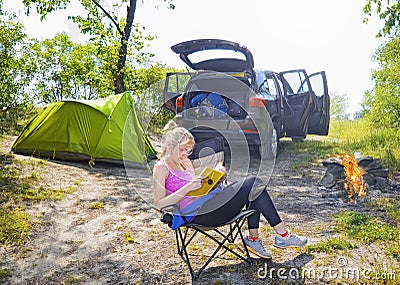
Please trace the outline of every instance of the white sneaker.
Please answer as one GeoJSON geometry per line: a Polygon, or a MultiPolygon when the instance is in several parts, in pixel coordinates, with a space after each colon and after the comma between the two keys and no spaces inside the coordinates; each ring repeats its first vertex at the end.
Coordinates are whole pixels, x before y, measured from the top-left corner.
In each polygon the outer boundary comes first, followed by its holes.
{"type": "Polygon", "coordinates": [[[261,239],[254,241],[249,240],[248,237],[245,237],[244,239],[248,250],[252,253],[264,259],[271,259],[272,257],[272,255],[266,252],[262,243],[261,239]]]}
{"type": "Polygon", "coordinates": [[[287,237],[277,236],[275,237],[273,245],[276,247],[280,248],[295,247],[301,247],[307,244],[307,238],[303,236],[298,236],[289,230],[289,234],[287,237]]]}

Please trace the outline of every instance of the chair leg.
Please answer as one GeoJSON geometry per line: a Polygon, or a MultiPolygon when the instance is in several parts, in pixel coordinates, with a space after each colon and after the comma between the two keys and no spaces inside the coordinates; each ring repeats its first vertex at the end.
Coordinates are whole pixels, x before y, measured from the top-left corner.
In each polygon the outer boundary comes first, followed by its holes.
{"type": "Polygon", "coordinates": [[[192,281],[198,278],[200,274],[199,274],[195,272],[194,271],[190,262],[189,256],[187,251],[186,248],[189,244],[196,234],[198,232],[193,233],[189,239],[190,240],[186,241],[188,234],[189,229],[187,227],[185,230],[185,234],[182,234],[182,230],[180,228],[176,230],[176,240],[178,245],[180,241],[181,245],[180,247],[178,246],[178,253],[187,265],[192,279],[192,281]]]}
{"type": "Polygon", "coordinates": [[[253,263],[248,250],[245,244],[243,235],[241,232],[241,228],[244,222],[243,220],[241,221],[235,221],[233,227],[231,223],[229,228],[229,232],[225,234],[215,229],[214,229],[218,234],[222,235],[223,239],[219,240],[205,231],[200,228],[196,227],[191,228],[195,231],[190,236],[188,233],[190,229],[186,228],[184,234],[180,228],[176,230],[176,238],[178,250],[178,253],[188,266],[192,279],[193,280],[197,279],[212,260],[217,254],[222,247],[244,261],[250,264],[253,263]],[[218,244],[217,248],[214,251],[211,255],[199,270],[195,272],[190,261],[189,255],[187,251],[187,247],[196,235],[199,232],[206,236],[218,244]],[[239,235],[242,242],[245,252],[246,256],[241,255],[235,251],[225,245],[226,241],[233,243],[238,235],[239,235]]]}

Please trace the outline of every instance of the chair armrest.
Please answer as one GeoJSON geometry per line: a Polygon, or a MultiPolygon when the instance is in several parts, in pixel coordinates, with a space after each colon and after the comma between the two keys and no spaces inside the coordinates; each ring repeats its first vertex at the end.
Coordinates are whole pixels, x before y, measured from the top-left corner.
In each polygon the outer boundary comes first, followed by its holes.
{"type": "MultiPolygon", "coordinates": [[[[179,214],[187,224],[188,222],[185,216],[178,205],[176,204],[173,205],[169,205],[161,208],[160,210],[161,214],[161,219],[160,217],[161,222],[168,224],[171,228],[172,221],[175,211],[178,211],[179,214]]],[[[191,214],[191,213],[197,211],[195,210],[194,210],[191,212],[186,213],[186,215],[191,214]]]]}
{"type": "Polygon", "coordinates": [[[162,213],[169,213],[173,214],[175,211],[175,210],[179,208],[177,204],[172,204],[174,205],[168,205],[161,208],[160,211],[162,213]]]}

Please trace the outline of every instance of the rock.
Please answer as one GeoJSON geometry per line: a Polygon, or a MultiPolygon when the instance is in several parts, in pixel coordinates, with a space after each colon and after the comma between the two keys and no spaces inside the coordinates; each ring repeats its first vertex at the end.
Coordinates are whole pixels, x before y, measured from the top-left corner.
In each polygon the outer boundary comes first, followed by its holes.
{"type": "Polygon", "coordinates": [[[359,166],[363,168],[366,171],[370,171],[374,169],[378,169],[382,168],[382,166],[378,160],[374,160],[370,161],[371,160],[364,160],[366,161],[361,161],[359,162],[359,166]]]}
{"type": "Polygon", "coordinates": [[[380,189],[384,189],[386,188],[388,184],[388,180],[386,178],[380,177],[375,177],[376,183],[375,181],[374,187],[380,189]]]}
{"type": "Polygon", "coordinates": [[[323,160],[322,163],[325,167],[329,167],[327,166],[334,164],[336,165],[343,166],[341,162],[341,159],[337,158],[330,158],[323,160]]]}
{"type": "Polygon", "coordinates": [[[366,167],[369,164],[374,161],[373,157],[369,156],[365,157],[362,157],[358,159],[357,158],[358,164],[358,165],[362,167],[366,167]]]}
{"type": "Polygon", "coordinates": [[[336,164],[331,164],[327,166],[327,171],[325,172],[332,174],[337,180],[341,180],[345,179],[344,166],[336,164]]]}
{"type": "Polygon", "coordinates": [[[368,173],[363,175],[364,180],[369,186],[373,186],[376,182],[375,176],[372,175],[368,173]]]}
{"type": "Polygon", "coordinates": [[[334,189],[329,188],[325,188],[324,186],[319,188],[322,192],[321,197],[324,198],[342,198],[346,197],[346,194],[344,190],[342,189],[332,188],[334,189]]]}
{"type": "Polygon", "coordinates": [[[319,185],[327,188],[331,188],[336,184],[336,180],[337,180],[335,176],[329,172],[326,172],[325,174],[319,183],[319,185]]]}
{"type": "Polygon", "coordinates": [[[382,168],[380,169],[376,169],[368,171],[368,174],[374,175],[376,178],[377,176],[380,177],[387,178],[389,174],[389,170],[387,169],[382,168]]]}

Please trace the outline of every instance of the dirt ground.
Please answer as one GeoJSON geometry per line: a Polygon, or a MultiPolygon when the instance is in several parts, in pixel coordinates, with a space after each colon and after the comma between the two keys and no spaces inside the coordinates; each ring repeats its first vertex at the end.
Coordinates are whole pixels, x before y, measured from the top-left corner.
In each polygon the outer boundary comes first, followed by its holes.
{"type": "MultiPolygon", "coordinates": [[[[99,163],[92,169],[85,163],[46,161],[39,174],[39,182],[48,187],[77,187],[77,191],[58,201],[44,201],[25,205],[26,210],[34,220],[34,226],[28,241],[22,246],[0,248],[0,268],[7,268],[12,275],[1,281],[5,284],[192,284],[188,269],[177,253],[173,232],[159,220],[160,214],[148,203],[144,202],[141,196],[151,193],[151,178],[148,170],[138,169],[133,170],[135,179],[128,178],[124,167],[99,163]],[[93,207],[100,201],[104,207],[93,207]]],[[[285,223],[296,232],[307,236],[311,245],[335,235],[333,215],[345,210],[372,211],[362,203],[350,205],[345,198],[331,196],[317,186],[326,169],[319,162],[305,168],[301,162],[306,160],[306,155],[279,152],[268,187],[277,209],[285,223]]],[[[293,273],[302,269],[314,269],[319,272],[325,268],[365,268],[375,263],[394,264],[377,245],[360,245],[350,252],[343,253],[339,251],[332,254],[309,254],[303,249],[277,249],[272,247],[273,232],[263,219],[262,236],[267,249],[273,254],[273,260],[265,262],[256,257],[252,266],[226,253],[217,257],[193,284],[279,284],[284,282],[314,284],[333,282],[335,278],[283,278],[265,276],[265,272],[282,269],[293,273]]],[[[8,153],[15,137],[8,137],[1,144],[1,151],[8,153]]],[[[211,246],[206,243],[206,252],[193,247],[200,260],[211,246]]],[[[15,155],[16,160],[30,161],[37,158],[15,155]]],[[[342,279],[345,284],[358,281],[351,277],[342,279]]],[[[27,162],[26,171],[28,176],[32,170],[27,162]]],[[[379,193],[379,195],[397,195],[397,193],[379,193]]],[[[383,215],[377,211],[374,215],[383,215]]]]}

